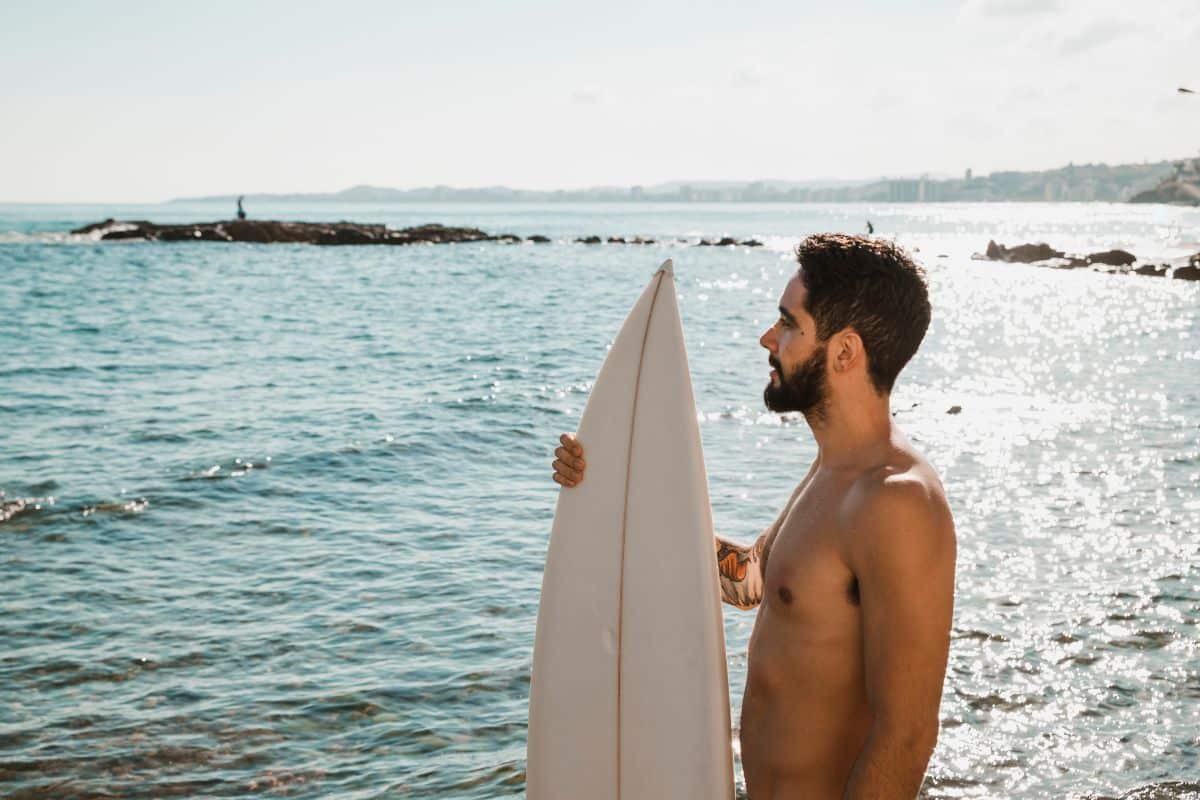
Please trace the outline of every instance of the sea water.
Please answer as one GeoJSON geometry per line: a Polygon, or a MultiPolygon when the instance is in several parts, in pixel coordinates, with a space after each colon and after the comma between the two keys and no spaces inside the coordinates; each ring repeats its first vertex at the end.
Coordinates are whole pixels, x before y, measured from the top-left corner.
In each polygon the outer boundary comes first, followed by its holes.
{"type": "MultiPolygon", "coordinates": [[[[107,216],[200,222],[229,214],[223,206],[0,206],[0,624],[0,794],[16,797],[163,797],[226,796],[483,798],[522,795],[531,652],[543,562],[557,491],[549,467],[558,433],[573,430],[609,342],[658,263],[673,257],[718,532],[749,543],[773,518],[817,452],[804,418],[766,413],[760,395],[770,367],[758,341],[796,264],[790,249],[807,232],[875,230],[909,248],[928,273],[934,317],[921,350],[900,377],[891,401],[896,421],[942,474],[959,535],[955,618],[939,740],[923,793],[930,798],[1190,797],[1200,788],[1200,282],[971,260],[988,242],[1041,241],[1075,253],[1119,247],[1163,261],[1200,250],[1200,210],[1120,205],[642,205],[249,207],[257,217],[412,224],[434,222],[554,238],[553,244],[360,247],[95,241],[63,232],[107,216]],[[764,247],[695,248],[690,241],[727,235],[764,241],[764,247]],[[656,237],[656,245],[575,244],[587,234],[656,237]]],[[[724,609],[735,740],[752,613],[724,609]]]]}

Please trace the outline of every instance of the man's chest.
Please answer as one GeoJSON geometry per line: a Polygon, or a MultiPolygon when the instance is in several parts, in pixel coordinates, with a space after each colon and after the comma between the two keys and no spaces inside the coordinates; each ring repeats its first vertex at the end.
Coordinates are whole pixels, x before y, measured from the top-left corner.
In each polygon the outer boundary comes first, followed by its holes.
{"type": "Polygon", "coordinates": [[[764,603],[798,617],[827,618],[831,611],[857,610],[857,585],[843,555],[843,534],[837,517],[847,488],[815,481],[800,489],[790,502],[764,548],[764,603]]]}

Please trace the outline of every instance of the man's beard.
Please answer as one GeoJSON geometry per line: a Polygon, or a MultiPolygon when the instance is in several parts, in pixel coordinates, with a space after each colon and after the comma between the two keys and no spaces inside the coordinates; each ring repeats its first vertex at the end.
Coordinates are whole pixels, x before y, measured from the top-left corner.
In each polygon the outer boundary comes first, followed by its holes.
{"type": "Polygon", "coordinates": [[[828,387],[825,373],[826,359],[824,347],[818,346],[812,356],[805,362],[799,365],[791,375],[785,376],[781,365],[773,356],[768,359],[779,375],[778,383],[769,381],[763,393],[764,403],[769,410],[779,413],[798,411],[811,420],[822,418],[828,397],[828,387]]]}

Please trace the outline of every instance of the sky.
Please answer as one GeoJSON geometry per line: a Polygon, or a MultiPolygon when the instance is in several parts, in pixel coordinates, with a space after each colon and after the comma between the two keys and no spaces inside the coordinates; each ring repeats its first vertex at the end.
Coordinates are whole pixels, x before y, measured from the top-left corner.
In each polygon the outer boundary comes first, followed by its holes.
{"type": "Polygon", "coordinates": [[[675,180],[804,180],[1053,168],[1072,162],[1140,162],[1200,155],[1200,95],[1180,95],[1177,86],[1200,90],[1200,8],[1195,0],[1000,0],[695,2],[408,2],[404,1],[123,3],[3,1],[0,11],[0,202],[154,202],[182,196],[271,192],[325,192],[360,184],[404,188],[437,185],[543,189],[643,185],[675,180]]]}

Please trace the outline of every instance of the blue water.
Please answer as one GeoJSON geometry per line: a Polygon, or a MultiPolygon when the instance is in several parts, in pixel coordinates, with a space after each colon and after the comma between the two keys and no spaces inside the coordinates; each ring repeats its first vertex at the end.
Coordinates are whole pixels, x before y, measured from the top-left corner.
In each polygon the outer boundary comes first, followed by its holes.
{"type": "MultiPolygon", "coordinates": [[[[488,798],[523,794],[526,706],[540,575],[557,490],[549,466],[558,432],[573,429],[611,337],[659,261],[674,258],[718,531],[747,541],[772,519],[816,452],[805,421],[766,414],[760,403],[767,362],[756,342],[794,265],[788,250],[805,232],[863,229],[866,220],[912,249],[928,270],[935,316],[922,350],[902,375],[892,400],[897,420],[943,475],[960,538],[954,637],[942,708],[943,728],[924,791],[925,797],[1196,797],[1200,784],[1200,283],[971,261],[991,237],[1008,244],[1042,239],[1069,251],[1121,247],[1158,260],[1200,251],[1200,211],[1140,205],[923,205],[251,207],[251,214],[281,218],[476,225],[494,233],[550,234],[555,244],[337,248],[282,245],[102,243],[61,234],[107,216],[195,222],[229,213],[213,206],[0,206],[0,738],[0,793],[13,797],[171,797],[222,796],[488,798]],[[692,248],[674,239],[727,235],[765,240],[761,249],[692,248]],[[671,240],[651,246],[574,244],[582,234],[654,236],[671,240]]],[[[725,608],[733,718],[737,722],[752,614],[725,608]]]]}

